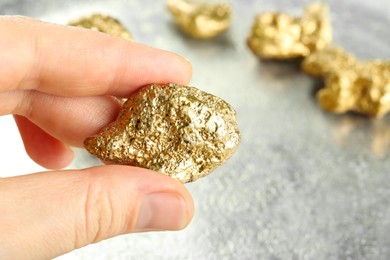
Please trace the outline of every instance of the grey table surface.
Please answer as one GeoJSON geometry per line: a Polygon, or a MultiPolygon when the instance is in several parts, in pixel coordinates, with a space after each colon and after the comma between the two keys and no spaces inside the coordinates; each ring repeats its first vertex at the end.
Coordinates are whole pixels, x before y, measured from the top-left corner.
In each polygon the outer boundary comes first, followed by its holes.
{"type": "MultiPolygon", "coordinates": [[[[194,75],[191,84],[225,99],[236,108],[242,136],[242,143],[233,158],[211,175],[187,185],[196,203],[196,214],[190,226],[182,231],[125,235],[86,247],[61,257],[59,259],[345,259],[390,259],[390,116],[377,120],[354,115],[334,115],[323,113],[313,96],[319,83],[302,73],[297,64],[260,61],[248,49],[245,42],[255,15],[260,12],[277,10],[299,15],[307,1],[301,0],[241,0],[231,1],[234,8],[234,21],[229,32],[213,40],[203,41],[189,39],[175,27],[163,1],[145,0],[110,1],[0,0],[0,14],[17,14],[30,16],[52,22],[65,24],[71,19],[94,12],[104,12],[121,20],[131,31],[136,41],[176,52],[188,58],[193,63],[194,75]]],[[[329,0],[334,30],[334,42],[363,59],[383,58],[390,59],[390,0],[359,1],[353,0],[329,0]]],[[[93,165],[98,162],[81,150],[71,166],[75,168],[93,165]]]]}

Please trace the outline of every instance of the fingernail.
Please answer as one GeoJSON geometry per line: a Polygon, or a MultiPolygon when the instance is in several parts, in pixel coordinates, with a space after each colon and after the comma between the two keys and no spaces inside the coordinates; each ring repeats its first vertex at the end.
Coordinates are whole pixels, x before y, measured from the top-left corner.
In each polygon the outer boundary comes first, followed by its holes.
{"type": "Polygon", "coordinates": [[[184,57],[182,58],[185,60],[190,64],[192,64],[190,60],[188,58],[184,57]]]}
{"type": "Polygon", "coordinates": [[[181,229],[185,227],[187,223],[187,205],[182,197],[174,194],[166,193],[154,193],[145,196],[142,201],[139,210],[137,222],[135,227],[137,231],[162,230],[177,230],[181,229]]]}
{"type": "Polygon", "coordinates": [[[192,69],[192,62],[187,58],[178,54],[177,55],[179,58],[187,63],[188,63],[188,64],[192,69]]]}

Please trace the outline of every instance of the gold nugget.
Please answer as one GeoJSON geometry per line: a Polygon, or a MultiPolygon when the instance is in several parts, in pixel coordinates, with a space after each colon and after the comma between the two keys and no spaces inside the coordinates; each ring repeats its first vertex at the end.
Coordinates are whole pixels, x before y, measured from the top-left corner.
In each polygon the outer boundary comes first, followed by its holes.
{"type": "Polygon", "coordinates": [[[216,36],[229,28],[231,21],[232,8],[229,4],[223,3],[191,3],[185,0],[168,0],[167,6],[169,11],[171,12],[176,22],[183,31],[194,38],[205,39],[211,38],[216,36]]]}
{"type": "Polygon", "coordinates": [[[352,55],[346,52],[339,47],[335,46],[330,46],[320,51],[316,51],[304,59],[302,63],[302,67],[303,71],[311,75],[321,77],[327,77],[335,74],[342,73],[349,69],[358,66],[358,60],[352,55]]]}
{"type": "Polygon", "coordinates": [[[303,61],[302,66],[303,70],[307,73],[324,79],[325,83],[325,87],[318,92],[317,97],[321,107],[327,111],[335,113],[343,113],[351,111],[375,117],[380,117],[387,113],[390,109],[390,62],[377,60],[371,61],[360,61],[352,55],[337,47],[330,47],[316,52],[309,56],[303,61]]]}
{"type": "Polygon", "coordinates": [[[132,40],[132,36],[130,32],[116,19],[106,15],[100,14],[93,14],[88,16],[82,17],[76,20],[69,22],[69,25],[74,26],[90,29],[109,34],[127,40],[132,40]]]}
{"type": "Polygon", "coordinates": [[[184,183],[192,181],[207,175],[230,158],[239,145],[240,136],[234,109],[227,103],[219,98],[192,87],[171,84],[165,85],[154,84],[143,88],[129,98],[123,106],[122,110],[117,120],[106,127],[100,134],[86,139],[84,145],[89,152],[102,160],[142,167],[166,174],[184,183]]]}
{"type": "Polygon", "coordinates": [[[247,40],[247,44],[254,53],[262,58],[271,59],[291,59],[305,57],[314,51],[325,48],[332,40],[332,28],[328,13],[328,8],[325,4],[319,3],[314,3],[306,6],[303,17],[294,17],[279,12],[261,14],[257,16],[253,25],[251,33],[247,40]]]}

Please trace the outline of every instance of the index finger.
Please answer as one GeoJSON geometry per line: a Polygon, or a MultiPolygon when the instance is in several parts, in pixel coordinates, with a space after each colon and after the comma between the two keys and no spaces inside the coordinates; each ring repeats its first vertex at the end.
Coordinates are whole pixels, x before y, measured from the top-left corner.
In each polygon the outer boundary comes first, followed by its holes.
{"type": "Polygon", "coordinates": [[[140,44],[128,41],[90,30],[41,22],[25,17],[3,16],[0,20],[0,76],[0,92],[15,90],[37,90],[51,94],[65,96],[111,95],[118,96],[127,96],[137,88],[150,83],[162,83],[175,82],[181,84],[187,84],[191,76],[191,64],[183,58],[173,53],[156,49],[140,44]]]}

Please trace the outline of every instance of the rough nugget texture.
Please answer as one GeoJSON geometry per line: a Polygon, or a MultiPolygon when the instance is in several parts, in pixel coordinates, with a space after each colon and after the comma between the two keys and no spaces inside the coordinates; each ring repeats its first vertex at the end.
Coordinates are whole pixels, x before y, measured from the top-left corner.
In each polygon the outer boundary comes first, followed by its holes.
{"type": "Polygon", "coordinates": [[[352,68],[356,68],[358,64],[358,60],[352,55],[346,52],[342,48],[335,46],[328,46],[328,47],[318,51],[314,52],[303,60],[302,65],[303,71],[313,76],[326,77],[336,74],[340,73],[344,74],[345,70],[352,68]]]}
{"type": "Polygon", "coordinates": [[[316,3],[307,5],[303,17],[295,17],[282,13],[264,13],[257,16],[253,25],[252,30],[247,40],[247,44],[254,53],[262,58],[271,59],[291,59],[305,57],[314,51],[325,48],[332,40],[332,28],[328,14],[328,7],[320,3],[316,3]]]}
{"type": "Polygon", "coordinates": [[[97,13],[86,16],[80,18],[69,22],[69,25],[84,28],[90,29],[98,31],[112,35],[127,40],[132,40],[132,36],[130,32],[116,19],[106,15],[97,13]]]}
{"type": "Polygon", "coordinates": [[[368,61],[360,61],[352,55],[337,47],[330,47],[316,52],[304,59],[302,66],[303,70],[307,73],[324,79],[326,86],[317,93],[317,98],[322,108],[327,111],[335,113],[344,113],[348,111],[352,111],[374,117],[380,117],[386,114],[390,109],[390,62],[378,60],[368,61]]]}
{"type": "Polygon", "coordinates": [[[229,28],[231,22],[232,10],[231,5],[224,3],[202,3],[194,3],[184,0],[169,0],[167,4],[168,9],[174,17],[175,21],[180,28],[191,37],[201,39],[208,39],[216,36],[229,28]]]}
{"type": "Polygon", "coordinates": [[[229,159],[238,146],[240,137],[234,109],[227,103],[219,98],[201,91],[196,88],[174,84],[162,85],[154,84],[143,88],[129,98],[123,106],[122,110],[117,120],[106,127],[100,134],[86,139],[84,145],[89,152],[102,160],[143,167],[166,174],[182,182],[190,182],[207,175],[217,167],[229,159]]]}

